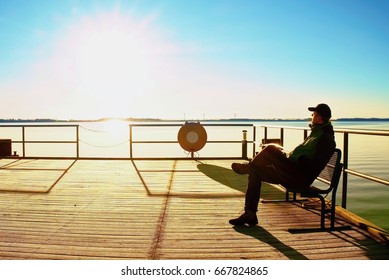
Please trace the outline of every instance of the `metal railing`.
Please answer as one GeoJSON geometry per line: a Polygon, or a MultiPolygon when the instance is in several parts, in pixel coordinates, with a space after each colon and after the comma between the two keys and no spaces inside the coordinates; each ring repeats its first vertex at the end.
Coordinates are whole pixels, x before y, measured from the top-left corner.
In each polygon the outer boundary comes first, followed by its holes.
{"type": "MultiPolygon", "coordinates": [[[[37,125],[26,125],[0,125],[0,128],[21,128],[21,140],[12,140],[12,143],[21,144],[22,152],[20,156],[24,158],[28,157],[26,145],[29,144],[71,144],[75,145],[76,151],[75,157],[68,158],[84,158],[80,156],[80,144],[79,125],[75,124],[37,125]],[[26,130],[33,128],[74,128],[75,140],[28,140],[26,130]]],[[[247,139],[247,130],[243,130],[242,140],[208,140],[207,143],[228,144],[242,144],[242,154],[235,157],[208,157],[214,159],[228,159],[235,158],[248,159],[247,151],[250,145],[252,145],[252,157],[254,157],[260,146],[257,140],[258,127],[263,128],[263,139],[268,139],[268,129],[279,129],[279,134],[280,144],[283,145],[285,140],[285,130],[298,130],[303,131],[303,138],[307,137],[310,128],[296,127],[288,127],[264,125],[257,125],[246,123],[228,123],[224,124],[216,123],[202,123],[204,127],[243,127],[251,130],[252,135],[251,139],[247,139]]],[[[342,157],[344,166],[342,184],[342,207],[346,209],[347,199],[348,182],[349,180],[348,175],[356,176],[366,180],[389,186],[389,181],[383,178],[380,178],[355,170],[349,168],[349,136],[354,134],[374,136],[389,136],[389,131],[379,130],[335,129],[335,133],[340,133],[343,137],[342,157]]],[[[152,158],[134,157],[133,152],[135,144],[167,144],[178,143],[178,140],[134,140],[134,128],[141,127],[153,128],[154,127],[182,127],[182,123],[145,123],[141,124],[129,124],[129,143],[130,153],[128,159],[161,159],[161,157],[152,158]]],[[[43,156],[37,158],[48,158],[43,156]]],[[[178,157],[181,159],[186,157],[178,157]]]]}
{"type": "MultiPolygon", "coordinates": [[[[253,154],[255,151],[255,143],[256,127],[252,124],[239,124],[235,123],[231,124],[202,123],[202,126],[207,127],[244,127],[252,129],[253,140],[247,140],[247,130],[242,130],[242,140],[207,140],[207,145],[208,143],[225,144],[242,144],[242,155],[235,157],[209,157],[212,158],[218,159],[235,158],[240,158],[247,159],[247,145],[251,143],[253,146],[253,154]]],[[[134,157],[133,152],[135,144],[179,144],[179,140],[164,140],[166,141],[158,140],[133,140],[134,128],[141,127],[146,127],[150,128],[157,127],[181,127],[184,125],[181,123],[174,123],[176,124],[169,123],[167,124],[156,123],[152,124],[129,124],[129,131],[130,137],[129,141],[130,149],[130,159],[147,159],[143,157],[134,157]]],[[[179,158],[185,158],[184,156],[179,158]]],[[[152,158],[146,158],[149,159],[154,159],[152,158]]],[[[205,157],[200,157],[203,159],[205,157]]]]}
{"type": "MultiPolygon", "coordinates": [[[[80,125],[76,124],[25,124],[17,125],[12,124],[10,125],[0,125],[0,128],[18,128],[21,130],[14,133],[17,137],[6,137],[9,138],[17,138],[15,139],[9,139],[12,144],[19,144],[21,145],[18,157],[25,158],[61,158],[84,159],[88,159],[92,157],[84,157],[80,148],[80,143],[88,143],[80,139],[80,125]],[[29,144],[75,144],[75,156],[53,156],[49,155],[39,156],[32,156],[30,151],[28,149],[29,144]],[[34,128],[44,128],[48,130],[58,128],[74,128],[74,139],[68,140],[31,140],[31,134],[29,130],[34,128]]],[[[157,145],[170,144],[175,144],[179,147],[177,138],[174,140],[158,140],[158,134],[154,135],[156,140],[134,140],[134,129],[142,127],[151,128],[175,127],[180,128],[184,123],[140,123],[135,124],[129,124],[129,137],[128,141],[129,145],[129,155],[122,157],[102,157],[96,156],[91,159],[162,159],[162,157],[135,157],[134,154],[135,146],[138,144],[153,144],[157,145]]],[[[243,130],[242,140],[231,140],[225,139],[211,140],[207,140],[207,144],[242,144],[242,155],[226,157],[219,156],[207,157],[210,158],[220,159],[233,158],[247,158],[247,144],[253,144],[253,154],[255,150],[255,139],[256,129],[254,125],[246,123],[242,124],[233,123],[233,124],[207,123],[202,125],[205,127],[237,127],[252,129],[253,140],[247,140],[247,130],[243,130]]],[[[173,157],[168,159],[176,158],[181,159],[186,159],[187,157],[183,156],[181,157],[173,157]]],[[[206,157],[198,157],[203,159],[206,157]]]]}
{"type": "Polygon", "coordinates": [[[42,124],[38,125],[0,125],[0,128],[21,128],[21,140],[12,140],[11,143],[17,144],[21,144],[22,148],[22,153],[20,156],[24,158],[27,157],[27,150],[26,145],[29,144],[74,144],[76,147],[76,158],[79,158],[80,149],[79,140],[79,125],[68,124],[54,125],[45,125],[42,124]],[[74,128],[75,130],[75,140],[27,140],[27,134],[26,130],[33,128],[65,128],[63,127],[74,128]]]}
{"type": "MultiPolygon", "coordinates": [[[[344,167],[342,173],[342,200],[341,204],[344,209],[347,205],[348,175],[353,175],[361,178],[367,180],[378,183],[384,185],[389,186],[389,181],[385,179],[376,177],[359,171],[350,169],[349,166],[349,135],[354,134],[374,136],[389,136],[389,131],[381,130],[373,130],[351,129],[334,129],[334,132],[342,134],[343,136],[342,158],[344,167]]],[[[269,126],[261,126],[264,130],[264,139],[267,139],[268,131],[269,128],[274,129],[279,129],[279,134],[281,145],[283,145],[285,140],[285,136],[284,134],[285,130],[303,130],[303,136],[305,139],[308,135],[309,128],[293,127],[269,126]]]]}

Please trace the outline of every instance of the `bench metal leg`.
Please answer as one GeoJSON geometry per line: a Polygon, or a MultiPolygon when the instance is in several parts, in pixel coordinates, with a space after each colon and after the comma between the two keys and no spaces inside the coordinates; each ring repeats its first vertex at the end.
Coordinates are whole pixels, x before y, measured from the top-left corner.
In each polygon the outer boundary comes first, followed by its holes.
{"type": "Polygon", "coordinates": [[[335,227],[335,204],[331,202],[331,209],[326,209],[326,205],[325,200],[323,196],[317,195],[319,196],[315,196],[315,197],[320,199],[321,205],[321,211],[320,228],[292,228],[288,229],[289,232],[294,234],[297,233],[303,233],[322,232],[328,232],[335,231],[350,230],[352,226],[341,226],[335,227]],[[325,215],[330,212],[330,227],[326,228],[325,225],[325,215]]]}

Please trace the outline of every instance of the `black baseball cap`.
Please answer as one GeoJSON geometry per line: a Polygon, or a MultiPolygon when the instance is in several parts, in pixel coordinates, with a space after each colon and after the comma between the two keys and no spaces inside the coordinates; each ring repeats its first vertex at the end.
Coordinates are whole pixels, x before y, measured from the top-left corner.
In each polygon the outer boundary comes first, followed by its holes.
{"type": "Polygon", "coordinates": [[[329,120],[332,116],[330,107],[326,104],[322,103],[320,104],[319,104],[315,107],[309,107],[308,110],[311,111],[315,111],[320,115],[325,118],[329,120]]]}

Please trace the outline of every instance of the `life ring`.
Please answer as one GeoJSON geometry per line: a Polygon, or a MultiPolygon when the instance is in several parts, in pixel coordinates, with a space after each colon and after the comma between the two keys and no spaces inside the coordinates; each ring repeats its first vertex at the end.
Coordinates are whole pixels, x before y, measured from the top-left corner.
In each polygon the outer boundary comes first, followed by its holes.
{"type": "Polygon", "coordinates": [[[179,129],[178,136],[178,141],[181,147],[185,150],[189,152],[195,152],[201,150],[205,145],[207,141],[207,135],[206,131],[202,125],[198,122],[193,123],[189,122],[187,122],[179,129]]]}

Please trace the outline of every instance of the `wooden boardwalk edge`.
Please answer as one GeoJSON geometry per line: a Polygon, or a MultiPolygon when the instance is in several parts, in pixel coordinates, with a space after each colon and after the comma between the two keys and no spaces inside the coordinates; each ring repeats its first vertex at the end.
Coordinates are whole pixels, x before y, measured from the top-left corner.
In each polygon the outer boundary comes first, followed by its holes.
{"type": "Polygon", "coordinates": [[[336,206],[336,214],[343,218],[352,224],[364,230],[369,233],[372,237],[387,245],[389,245],[389,233],[383,229],[374,224],[347,210],[339,206],[336,206]]]}

